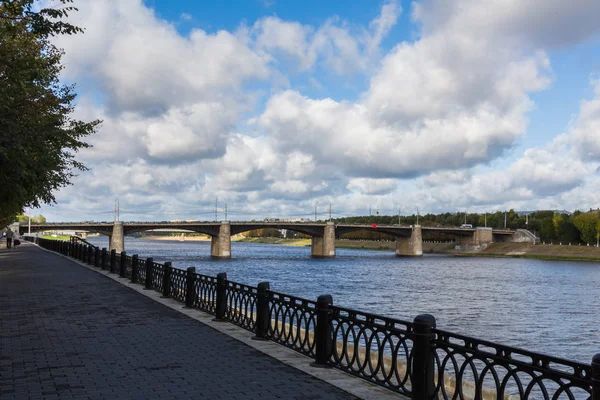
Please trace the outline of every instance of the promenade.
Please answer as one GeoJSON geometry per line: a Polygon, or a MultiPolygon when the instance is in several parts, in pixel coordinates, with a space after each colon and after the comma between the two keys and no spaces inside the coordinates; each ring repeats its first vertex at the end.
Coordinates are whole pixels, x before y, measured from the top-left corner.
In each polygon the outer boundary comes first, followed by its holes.
{"type": "Polygon", "coordinates": [[[74,262],[26,243],[15,250],[0,248],[0,399],[7,399],[210,399],[353,399],[352,395],[268,356],[216,330],[146,297],[74,262]]]}

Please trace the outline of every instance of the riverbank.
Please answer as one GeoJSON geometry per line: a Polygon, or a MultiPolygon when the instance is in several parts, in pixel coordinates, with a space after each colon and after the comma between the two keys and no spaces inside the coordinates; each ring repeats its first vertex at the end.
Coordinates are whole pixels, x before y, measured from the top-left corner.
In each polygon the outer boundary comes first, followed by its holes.
{"type": "Polygon", "coordinates": [[[493,243],[485,249],[475,252],[457,252],[453,250],[448,253],[466,256],[508,257],[550,260],[581,261],[600,261],[600,248],[591,246],[563,245],[558,245],[540,244],[534,245],[530,243],[512,243],[507,242],[503,243],[493,243]]]}
{"type": "Polygon", "coordinates": [[[172,241],[209,241],[211,240],[209,236],[185,236],[184,240],[179,236],[141,236],[140,239],[145,240],[149,240],[172,241]]]}
{"type": "MultiPolygon", "coordinates": [[[[423,253],[428,254],[443,254],[459,256],[484,257],[505,257],[550,260],[579,261],[600,261],[600,248],[590,246],[548,245],[538,244],[505,242],[492,244],[485,249],[477,251],[455,251],[455,243],[445,243],[423,242],[423,253]]],[[[362,241],[343,239],[337,239],[335,248],[349,248],[369,250],[395,251],[396,242],[392,241],[362,241]]],[[[237,240],[243,242],[274,244],[293,246],[311,246],[311,239],[250,238],[242,237],[237,240]]]]}
{"type": "MultiPolygon", "coordinates": [[[[336,248],[348,248],[370,250],[395,251],[396,247],[396,241],[376,241],[360,240],[338,239],[336,241],[336,248]]],[[[311,239],[292,239],[270,238],[249,238],[243,237],[236,240],[232,239],[233,241],[269,244],[278,244],[290,246],[311,246],[311,239]]],[[[454,243],[439,243],[423,242],[423,251],[426,253],[443,253],[448,251],[454,249],[454,243]]]]}
{"type": "MultiPolygon", "coordinates": [[[[455,243],[443,243],[423,242],[423,252],[427,254],[443,254],[459,256],[484,257],[502,257],[574,261],[600,261],[600,248],[591,246],[555,245],[504,242],[492,244],[485,249],[476,251],[461,251],[455,250],[455,243]]],[[[336,239],[336,248],[344,248],[385,251],[395,251],[396,242],[392,241],[377,241],[336,239]]],[[[237,234],[230,239],[234,242],[240,242],[270,244],[305,247],[311,246],[311,239],[254,238],[245,237],[237,234]]],[[[143,236],[143,240],[155,240],[182,241],[179,236],[143,236]]],[[[186,236],[184,241],[210,241],[210,237],[204,236],[186,236]]]]}

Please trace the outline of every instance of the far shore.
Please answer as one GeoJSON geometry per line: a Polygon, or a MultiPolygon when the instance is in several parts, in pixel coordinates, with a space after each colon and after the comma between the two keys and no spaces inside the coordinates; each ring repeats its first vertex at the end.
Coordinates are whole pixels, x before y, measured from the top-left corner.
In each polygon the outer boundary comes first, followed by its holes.
{"type": "MultiPolygon", "coordinates": [[[[523,258],[547,260],[582,261],[600,262],[600,248],[592,246],[576,245],[558,245],[504,242],[492,244],[485,249],[474,251],[463,251],[455,250],[455,243],[434,242],[424,241],[423,246],[423,252],[429,254],[441,254],[458,256],[523,258]]],[[[368,250],[395,251],[396,242],[392,241],[377,241],[336,239],[336,248],[351,248],[368,250]]],[[[232,241],[243,242],[307,247],[311,246],[311,239],[252,238],[237,235],[232,237],[232,241]]],[[[182,241],[180,236],[143,236],[143,240],[157,240],[182,241]]],[[[186,236],[184,241],[210,241],[210,237],[204,236],[186,236]]]]}

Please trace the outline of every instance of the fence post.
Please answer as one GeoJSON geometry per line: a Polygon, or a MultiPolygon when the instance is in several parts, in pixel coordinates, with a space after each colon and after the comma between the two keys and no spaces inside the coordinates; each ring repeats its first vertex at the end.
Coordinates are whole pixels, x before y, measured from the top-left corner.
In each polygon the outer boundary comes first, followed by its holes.
{"type": "Polygon", "coordinates": [[[100,268],[102,269],[106,269],[106,262],[107,254],[107,250],[106,248],[102,248],[101,257],[101,263],[100,268]]]}
{"type": "Polygon", "coordinates": [[[94,265],[97,269],[99,267],[100,259],[100,249],[98,248],[96,248],[94,254],[94,265]]]}
{"type": "Polygon", "coordinates": [[[256,314],[255,335],[251,339],[258,340],[267,340],[268,330],[270,321],[269,310],[269,304],[268,291],[270,288],[269,282],[262,282],[257,285],[257,297],[256,314]]]}
{"type": "Polygon", "coordinates": [[[163,283],[162,281],[163,287],[163,297],[167,298],[170,297],[171,291],[171,278],[172,266],[171,262],[165,262],[163,268],[164,268],[163,277],[163,283]]]}
{"type": "Polygon", "coordinates": [[[94,263],[94,259],[95,247],[90,247],[89,250],[88,254],[88,258],[87,262],[89,265],[93,265],[94,263]]]}
{"type": "Polygon", "coordinates": [[[132,256],[132,263],[131,282],[133,283],[137,283],[138,271],[139,259],[137,254],[136,254],[132,256]]]}
{"type": "Polygon", "coordinates": [[[412,399],[431,399],[435,391],[434,374],[434,356],[431,344],[433,338],[432,329],[436,327],[436,321],[434,316],[429,314],[422,314],[414,317],[414,332],[415,336],[413,344],[412,359],[412,372],[411,376],[412,394],[412,399]]]}
{"type": "Polygon", "coordinates": [[[195,271],[195,267],[189,267],[186,271],[186,287],[185,308],[192,308],[194,303],[195,292],[195,277],[196,279],[195,271]]]}
{"type": "Polygon", "coordinates": [[[216,302],[215,313],[215,317],[213,321],[221,322],[225,320],[226,306],[226,286],[227,274],[225,272],[217,274],[216,302]]]}
{"type": "Polygon", "coordinates": [[[145,280],[145,289],[148,290],[152,289],[153,267],[153,258],[147,258],[146,260],[145,269],[146,273],[145,280]]]}
{"type": "Polygon", "coordinates": [[[113,273],[116,272],[116,250],[114,249],[113,248],[110,252],[110,261],[109,272],[113,273]]]}
{"type": "Polygon", "coordinates": [[[126,252],[124,251],[123,250],[120,254],[119,277],[125,277],[126,275],[126,252]]]}
{"type": "Polygon", "coordinates": [[[81,260],[82,262],[86,262],[87,259],[88,247],[87,245],[84,245],[81,260]]]}
{"type": "Polygon", "coordinates": [[[317,298],[316,311],[315,344],[315,361],[309,365],[314,367],[325,368],[330,368],[328,361],[332,348],[332,342],[333,342],[331,325],[329,318],[331,311],[331,305],[333,305],[333,300],[331,295],[322,295],[317,298]]]}
{"type": "Polygon", "coordinates": [[[599,353],[595,355],[594,354],[591,365],[592,369],[592,375],[591,379],[592,383],[592,391],[591,400],[600,400],[600,353],[599,353]]]}

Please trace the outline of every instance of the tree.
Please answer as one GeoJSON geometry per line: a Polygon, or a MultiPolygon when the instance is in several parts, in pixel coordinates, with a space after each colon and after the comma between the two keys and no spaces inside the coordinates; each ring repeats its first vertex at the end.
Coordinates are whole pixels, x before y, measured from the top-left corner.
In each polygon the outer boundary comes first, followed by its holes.
{"type": "MultiPolygon", "coordinates": [[[[8,0],[0,2],[0,205],[0,226],[10,222],[26,207],[39,207],[40,203],[55,203],[53,191],[70,184],[76,170],[86,170],[85,166],[73,156],[79,149],[89,147],[83,139],[97,130],[100,121],[84,122],[73,118],[75,93],[73,86],[60,85],[59,74],[63,67],[60,63],[63,52],[50,43],[49,37],[53,35],[79,33],[81,29],[61,20],[74,10],[73,6],[52,7],[33,12],[35,0],[8,0]]],[[[73,0],[58,0],[61,5],[65,5],[73,0]]]]}
{"type": "Polygon", "coordinates": [[[573,222],[576,228],[579,230],[582,241],[586,243],[594,243],[597,239],[598,227],[600,227],[598,214],[594,213],[582,213],[573,218],[573,222]]]}
{"type": "Polygon", "coordinates": [[[555,239],[555,232],[551,217],[546,217],[541,220],[540,227],[540,239],[544,241],[550,241],[554,239],[555,239]]]}
{"type": "Polygon", "coordinates": [[[44,223],[46,222],[46,218],[42,215],[34,216],[24,214],[21,214],[17,215],[17,221],[21,224],[25,224],[29,223],[29,219],[31,218],[31,222],[34,223],[44,223]]]}

